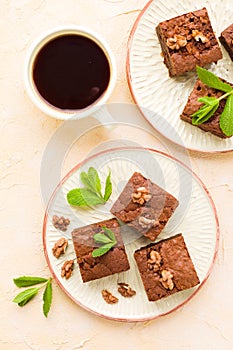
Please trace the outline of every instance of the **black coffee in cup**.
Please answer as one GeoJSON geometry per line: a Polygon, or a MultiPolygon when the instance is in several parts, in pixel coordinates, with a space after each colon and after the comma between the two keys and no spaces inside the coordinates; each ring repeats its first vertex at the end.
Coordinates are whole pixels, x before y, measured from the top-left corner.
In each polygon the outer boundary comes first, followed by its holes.
{"type": "Polygon", "coordinates": [[[110,80],[110,69],[109,62],[103,50],[92,40],[85,36],[73,34],[66,34],[57,37],[46,43],[38,53],[34,62],[33,69],[33,80],[40,95],[49,103],[55,107],[64,110],[77,110],[86,108],[100,98],[107,88],[110,80]]]}

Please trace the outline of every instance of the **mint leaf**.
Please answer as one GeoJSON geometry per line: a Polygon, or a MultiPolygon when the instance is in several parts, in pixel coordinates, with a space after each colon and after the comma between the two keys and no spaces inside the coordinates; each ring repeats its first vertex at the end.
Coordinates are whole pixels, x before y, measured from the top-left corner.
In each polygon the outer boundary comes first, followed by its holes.
{"type": "Polygon", "coordinates": [[[80,178],[82,182],[86,187],[88,189],[94,192],[96,192],[95,186],[93,186],[93,185],[89,180],[88,174],[84,172],[81,172],[80,177],[80,178]]]}
{"type": "Polygon", "coordinates": [[[100,247],[93,250],[92,253],[92,257],[95,257],[93,258],[101,256],[107,253],[115,244],[113,243],[109,243],[107,244],[106,244],[100,247]]]}
{"type": "Polygon", "coordinates": [[[49,279],[47,285],[43,294],[43,302],[44,300],[43,307],[43,312],[46,318],[50,310],[52,301],[52,284],[51,279],[49,279]]]}
{"type": "Polygon", "coordinates": [[[22,287],[27,287],[42,283],[44,283],[48,281],[47,279],[39,277],[25,276],[24,276],[17,278],[13,279],[15,285],[21,288],[22,287]]]}
{"type": "Polygon", "coordinates": [[[107,201],[110,197],[112,193],[112,185],[110,177],[111,179],[111,172],[109,169],[109,173],[106,179],[105,186],[104,200],[107,201]]]}
{"type": "Polygon", "coordinates": [[[104,234],[102,233],[98,233],[94,235],[93,238],[96,243],[101,244],[112,243],[112,240],[104,234]]]}
{"type": "Polygon", "coordinates": [[[191,116],[193,117],[192,122],[193,125],[199,125],[209,120],[214,114],[218,108],[219,106],[219,102],[217,99],[217,104],[212,106],[210,105],[211,106],[206,105],[204,106],[191,116]]]}
{"type": "Polygon", "coordinates": [[[73,189],[67,193],[67,200],[70,205],[82,207],[94,206],[100,204],[105,204],[109,198],[112,192],[112,185],[110,179],[110,170],[106,179],[105,190],[104,198],[101,191],[101,182],[97,170],[93,167],[88,168],[88,173],[82,172],[81,171],[80,178],[85,186],[84,188],[77,188],[73,189]]]}
{"type": "Polygon", "coordinates": [[[17,295],[13,300],[13,302],[17,303],[19,306],[23,306],[35,296],[38,292],[40,288],[38,287],[36,288],[30,288],[25,290],[17,295]]]}
{"type": "Polygon", "coordinates": [[[220,117],[220,127],[224,134],[229,137],[233,135],[233,95],[230,95],[227,100],[226,103],[225,107],[220,117]]]}
{"type": "Polygon", "coordinates": [[[209,87],[214,88],[221,91],[228,92],[229,92],[233,91],[233,88],[228,84],[221,81],[216,75],[205,69],[201,67],[197,66],[196,69],[199,79],[205,84],[209,87]]]}
{"type": "Polygon", "coordinates": [[[105,226],[102,227],[102,228],[107,236],[112,242],[116,242],[116,239],[113,231],[105,226]]]}
{"type": "Polygon", "coordinates": [[[70,205],[82,207],[90,206],[94,206],[100,204],[105,204],[105,201],[96,194],[88,189],[84,188],[77,188],[68,192],[67,196],[67,200],[70,205]]]}
{"type": "Polygon", "coordinates": [[[94,167],[90,167],[88,171],[88,177],[89,181],[95,189],[98,194],[102,197],[101,188],[101,184],[100,179],[98,173],[94,167]]]}
{"type": "Polygon", "coordinates": [[[218,99],[215,97],[203,96],[205,97],[198,98],[198,102],[201,102],[209,106],[212,106],[217,104],[218,103],[218,99]]]}

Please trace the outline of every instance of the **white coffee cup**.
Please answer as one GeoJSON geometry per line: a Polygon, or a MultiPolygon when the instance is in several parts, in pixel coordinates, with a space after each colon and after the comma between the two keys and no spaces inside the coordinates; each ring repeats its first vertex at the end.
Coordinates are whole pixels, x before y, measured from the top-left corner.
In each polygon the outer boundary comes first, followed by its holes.
{"type": "Polygon", "coordinates": [[[93,113],[108,100],[116,84],[117,72],[115,58],[109,46],[106,41],[93,31],[84,27],[71,25],[69,26],[64,26],[52,29],[39,37],[31,46],[27,54],[26,58],[24,75],[24,79],[27,93],[36,106],[45,113],[55,118],[63,120],[79,119],[92,114],[93,113]],[[102,49],[108,61],[110,69],[110,77],[108,85],[106,89],[98,99],[83,109],[71,110],[63,110],[52,105],[43,98],[38,91],[33,78],[33,68],[36,57],[42,48],[50,41],[60,36],[72,34],[82,36],[92,40],[102,49]]]}

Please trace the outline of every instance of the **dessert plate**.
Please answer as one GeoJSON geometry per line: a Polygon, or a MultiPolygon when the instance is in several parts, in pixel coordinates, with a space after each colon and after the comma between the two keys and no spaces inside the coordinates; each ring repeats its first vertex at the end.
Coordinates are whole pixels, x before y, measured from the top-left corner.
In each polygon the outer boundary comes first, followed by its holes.
{"type": "MultiPolygon", "coordinates": [[[[188,12],[206,7],[208,11],[212,25],[217,37],[218,37],[223,30],[232,23],[232,1],[208,0],[187,1],[169,0],[151,0],[142,11],[136,21],[131,32],[128,44],[127,67],[127,73],[128,83],[133,97],[136,103],[145,117],[157,131],[170,140],[188,149],[203,152],[227,152],[233,150],[233,137],[223,140],[209,133],[204,132],[198,128],[181,121],[179,117],[187,101],[189,95],[194,85],[196,78],[195,72],[191,72],[183,76],[176,78],[170,78],[166,67],[163,62],[160,45],[155,30],[155,26],[160,22],[188,12]]],[[[233,82],[233,63],[222,45],[223,59],[218,61],[217,65],[213,64],[209,67],[211,71],[230,82],[233,82]]]]}
{"type": "Polygon", "coordinates": [[[216,211],[212,200],[201,180],[186,166],[179,161],[164,153],[158,151],[140,148],[120,148],[103,152],[89,158],[71,170],[59,184],[51,198],[45,214],[43,229],[43,237],[44,251],[48,264],[53,275],[59,285],[71,299],[84,308],[100,316],[120,321],[141,321],[150,320],[175,310],[183,305],[194,296],[207,279],[212,268],[217,252],[219,236],[219,229],[216,211]],[[99,221],[111,218],[110,209],[119,194],[134,171],[138,171],[169,192],[179,200],[179,206],[160,235],[158,240],[180,233],[183,233],[186,244],[200,280],[200,285],[185,291],[180,292],[156,302],[148,302],[133,256],[135,250],[150,243],[150,241],[144,237],[139,236],[132,231],[125,231],[122,235],[125,244],[130,266],[130,270],[94,281],[83,284],[77,263],[70,279],[66,280],[61,277],[61,268],[64,262],[75,257],[71,236],[71,232],[75,228],[99,221]],[[100,174],[100,178],[104,180],[110,168],[113,190],[110,200],[106,204],[89,209],[71,208],[65,199],[68,191],[81,185],[79,177],[81,171],[87,171],[90,166],[95,167],[100,174]],[[55,242],[62,237],[67,237],[69,242],[66,253],[57,260],[51,252],[55,242]],[[131,298],[124,298],[117,292],[118,282],[126,282],[136,291],[136,295],[131,298]],[[63,216],[71,221],[66,232],[59,231],[52,224],[53,215],[63,216]],[[103,299],[101,293],[102,289],[106,289],[119,298],[119,303],[112,305],[107,304],[103,299]]]}

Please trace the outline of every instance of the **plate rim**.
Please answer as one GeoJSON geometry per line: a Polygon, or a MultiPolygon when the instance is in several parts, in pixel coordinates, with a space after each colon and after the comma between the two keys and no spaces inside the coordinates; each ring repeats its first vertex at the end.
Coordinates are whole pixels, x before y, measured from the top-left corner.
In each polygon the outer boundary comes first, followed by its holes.
{"type": "Polygon", "coordinates": [[[50,271],[54,279],[63,292],[74,302],[85,310],[97,316],[110,320],[129,323],[136,322],[143,322],[157,319],[161,317],[169,314],[181,308],[187,303],[195,296],[205,283],[209,277],[213,269],[217,256],[219,247],[220,233],[219,221],[216,208],[213,200],[207,188],[203,182],[197,174],[184,163],[178,159],[162,151],[147,147],[136,147],[131,146],[127,147],[119,147],[113,148],[109,150],[105,150],[97,153],[81,161],[75,166],[63,177],[55,188],[50,198],[45,211],[42,229],[42,239],[44,254],[50,271]],[[216,226],[216,240],[213,257],[211,263],[204,279],[191,295],[181,303],[168,311],[159,314],[155,316],[145,317],[139,319],[137,318],[124,318],[109,316],[98,312],[93,310],[87,306],[83,304],[72,295],[59,280],[53,268],[48,255],[46,241],[46,229],[49,210],[52,202],[58,190],[71,175],[76,171],[84,164],[94,158],[102,155],[106,153],[109,153],[117,151],[123,151],[125,150],[140,150],[149,151],[156,154],[161,155],[171,160],[176,162],[191,173],[191,174],[201,186],[205,192],[207,196],[214,215],[216,226]]]}
{"type": "Polygon", "coordinates": [[[131,58],[131,52],[132,44],[134,37],[134,35],[136,31],[140,21],[146,11],[155,0],[149,0],[140,12],[135,21],[131,29],[127,43],[126,64],[126,76],[128,85],[131,95],[141,114],[152,127],[155,130],[166,139],[178,146],[182,148],[184,148],[190,151],[197,152],[205,154],[221,154],[233,152],[233,146],[231,149],[219,150],[204,150],[196,148],[190,147],[184,147],[186,146],[180,144],[162,133],[159,129],[156,128],[153,124],[147,117],[143,111],[143,108],[141,108],[138,102],[134,93],[130,62],[131,58]]]}

